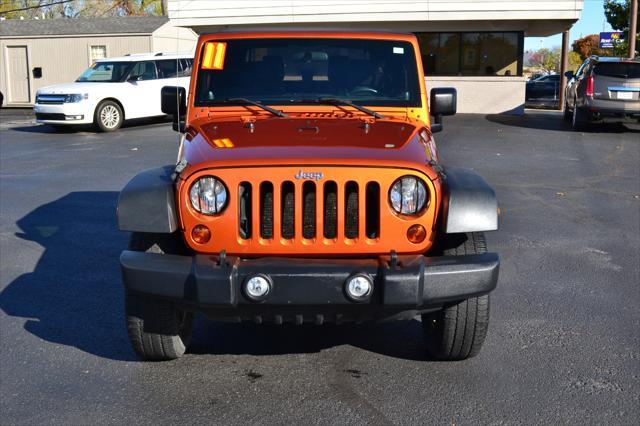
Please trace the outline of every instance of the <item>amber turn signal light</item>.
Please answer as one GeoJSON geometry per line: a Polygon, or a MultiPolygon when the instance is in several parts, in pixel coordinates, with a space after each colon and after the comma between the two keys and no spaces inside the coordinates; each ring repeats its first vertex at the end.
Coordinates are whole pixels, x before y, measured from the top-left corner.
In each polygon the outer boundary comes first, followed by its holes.
{"type": "Polygon", "coordinates": [[[211,238],[211,231],[206,226],[202,225],[196,225],[192,231],[192,237],[195,242],[200,244],[204,244],[208,242],[211,238]]]}
{"type": "Polygon", "coordinates": [[[422,243],[425,239],[427,234],[425,229],[423,225],[416,224],[408,228],[407,233],[407,237],[410,242],[416,244],[422,243]]]}

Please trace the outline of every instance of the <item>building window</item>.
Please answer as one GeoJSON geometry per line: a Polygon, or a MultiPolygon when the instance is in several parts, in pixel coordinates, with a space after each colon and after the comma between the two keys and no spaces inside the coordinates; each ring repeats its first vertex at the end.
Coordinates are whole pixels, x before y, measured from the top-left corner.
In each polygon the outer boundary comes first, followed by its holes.
{"type": "Polygon", "coordinates": [[[511,76],[522,75],[522,65],[523,33],[515,32],[468,32],[464,33],[421,33],[417,34],[426,75],[445,76],[511,76]]]}
{"type": "Polygon", "coordinates": [[[90,61],[92,64],[95,60],[102,59],[107,57],[107,49],[105,45],[93,45],[91,46],[90,47],[90,61]]]}

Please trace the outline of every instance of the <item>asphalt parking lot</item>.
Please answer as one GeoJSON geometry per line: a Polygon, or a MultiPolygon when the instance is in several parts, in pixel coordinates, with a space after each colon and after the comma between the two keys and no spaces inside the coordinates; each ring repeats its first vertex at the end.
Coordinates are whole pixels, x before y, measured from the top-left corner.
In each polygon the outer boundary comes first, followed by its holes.
{"type": "Polygon", "coordinates": [[[115,208],[119,189],[140,170],[174,162],[178,138],[166,122],[142,122],[108,135],[84,131],[58,133],[34,123],[28,111],[0,111],[0,378],[2,424],[193,423],[252,424],[635,424],[640,416],[640,129],[608,126],[589,133],[571,133],[557,113],[530,112],[526,117],[463,115],[445,119],[445,131],[437,136],[445,164],[474,168],[496,188],[501,206],[501,230],[487,235],[490,248],[502,254],[501,278],[493,295],[491,325],[483,351],[475,359],[454,363],[427,361],[419,322],[333,326],[267,326],[220,324],[198,319],[191,354],[170,363],[137,362],[126,338],[118,257],[128,238],[116,229],[115,208]]]}

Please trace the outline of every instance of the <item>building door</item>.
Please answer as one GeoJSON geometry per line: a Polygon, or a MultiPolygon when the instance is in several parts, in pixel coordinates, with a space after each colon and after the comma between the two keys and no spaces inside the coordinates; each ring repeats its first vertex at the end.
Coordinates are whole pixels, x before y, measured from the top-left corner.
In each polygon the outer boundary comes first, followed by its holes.
{"type": "Polygon", "coordinates": [[[27,53],[27,46],[12,46],[7,48],[8,50],[8,103],[29,103],[30,99],[27,53]]]}

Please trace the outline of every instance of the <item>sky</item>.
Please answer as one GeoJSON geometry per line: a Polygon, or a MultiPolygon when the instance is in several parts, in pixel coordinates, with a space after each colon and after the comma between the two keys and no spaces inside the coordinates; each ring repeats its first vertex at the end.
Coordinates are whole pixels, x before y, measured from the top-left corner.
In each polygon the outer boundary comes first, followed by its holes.
{"type": "MultiPolygon", "coordinates": [[[[584,5],[581,17],[570,30],[570,44],[577,39],[590,34],[596,34],[602,32],[613,31],[611,27],[606,20],[604,13],[603,0],[584,0],[584,5]]],[[[562,34],[549,37],[525,37],[525,51],[530,50],[536,50],[544,47],[549,48],[560,47],[562,42],[562,34]]]]}

